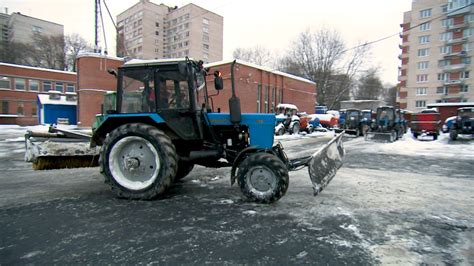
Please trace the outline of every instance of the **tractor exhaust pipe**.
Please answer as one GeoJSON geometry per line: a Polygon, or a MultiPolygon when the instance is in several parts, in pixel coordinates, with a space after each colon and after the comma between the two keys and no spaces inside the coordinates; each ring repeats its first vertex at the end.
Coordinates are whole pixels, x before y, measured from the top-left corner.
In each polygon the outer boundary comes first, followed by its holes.
{"type": "Polygon", "coordinates": [[[229,100],[229,104],[230,120],[234,125],[236,125],[240,124],[241,120],[241,108],[240,99],[236,96],[235,89],[235,88],[234,67],[236,62],[236,60],[234,60],[231,65],[231,82],[232,96],[229,100]]]}

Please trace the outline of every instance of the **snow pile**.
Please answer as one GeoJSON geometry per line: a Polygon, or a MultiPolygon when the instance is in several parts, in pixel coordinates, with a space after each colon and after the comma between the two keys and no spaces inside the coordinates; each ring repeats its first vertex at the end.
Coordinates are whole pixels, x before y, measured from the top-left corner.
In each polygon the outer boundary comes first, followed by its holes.
{"type": "Polygon", "coordinates": [[[355,147],[350,148],[357,148],[357,147],[365,149],[369,152],[388,154],[394,154],[412,156],[426,156],[447,157],[474,158],[474,141],[466,138],[460,138],[456,141],[451,141],[449,138],[449,134],[441,134],[434,142],[432,136],[420,137],[416,140],[409,132],[401,139],[391,143],[379,143],[367,142],[362,145],[353,143],[355,147]]]}
{"type": "Polygon", "coordinates": [[[335,135],[334,131],[316,131],[310,134],[306,134],[305,132],[303,132],[299,134],[288,134],[277,136],[273,137],[276,141],[287,140],[304,139],[302,138],[316,137],[331,136],[331,137],[335,135]]]}

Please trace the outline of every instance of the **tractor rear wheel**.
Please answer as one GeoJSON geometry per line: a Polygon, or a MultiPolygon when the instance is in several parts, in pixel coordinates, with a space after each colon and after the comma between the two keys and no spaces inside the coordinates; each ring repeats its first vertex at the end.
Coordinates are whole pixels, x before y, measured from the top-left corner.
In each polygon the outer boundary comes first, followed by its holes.
{"type": "Polygon", "coordinates": [[[174,181],[177,181],[187,176],[192,170],[195,164],[183,161],[178,161],[178,167],[174,181]]]}
{"type": "Polygon", "coordinates": [[[170,139],[164,132],[152,126],[139,123],[130,123],[121,126],[111,132],[105,140],[100,153],[100,162],[101,172],[105,178],[105,182],[118,197],[139,200],[151,199],[163,194],[171,184],[176,174],[177,166],[177,156],[175,148],[170,139]]]}
{"type": "Polygon", "coordinates": [[[259,203],[271,203],[280,199],[287,191],[289,183],[289,177],[287,168],[283,162],[279,158],[274,155],[266,153],[256,153],[249,156],[239,165],[238,178],[238,183],[243,194],[249,199],[259,203]]]}

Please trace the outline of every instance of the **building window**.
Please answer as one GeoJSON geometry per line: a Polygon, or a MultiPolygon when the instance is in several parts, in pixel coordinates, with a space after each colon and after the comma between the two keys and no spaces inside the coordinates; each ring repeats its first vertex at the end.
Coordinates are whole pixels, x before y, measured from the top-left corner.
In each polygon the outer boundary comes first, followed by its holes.
{"type": "Polygon", "coordinates": [[[416,107],[418,108],[422,108],[426,107],[426,101],[424,100],[418,100],[420,101],[416,101],[416,107]]]}
{"type": "Polygon", "coordinates": [[[418,56],[422,57],[424,56],[428,56],[429,54],[429,48],[426,48],[422,49],[418,49],[418,56]]]}
{"type": "Polygon", "coordinates": [[[441,94],[446,95],[448,94],[448,87],[446,86],[442,87],[437,87],[436,92],[437,94],[441,94]]]}
{"type": "Polygon", "coordinates": [[[469,102],[469,100],[465,98],[463,99],[461,99],[460,102],[462,103],[469,102]]]}
{"type": "Polygon", "coordinates": [[[255,112],[260,113],[261,107],[261,93],[262,85],[260,84],[258,84],[257,89],[257,111],[255,112]]]}
{"type": "Polygon", "coordinates": [[[9,102],[5,100],[4,99],[1,103],[1,113],[4,114],[9,114],[9,102]]]}
{"type": "Polygon", "coordinates": [[[453,35],[452,32],[444,32],[440,34],[440,40],[445,41],[453,40],[452,39],[453,35]]]}
{"type": "Polygon", "coordinates": [[[449,77],[449,74],[447,73],[439,73],[438,76],[438,81],[447,81],[449,77]]]}
{"type": "Polygon", "coordinates": [[[442,13],[447,13],[448,11],[448,5],[446,4],[444,5],[442,5],[441,8],[442,13]]]}
{"type": "Polygon", "coordinates": [[[430,30],[430,22],[427,22],[420,25],[420,31],[426,31],[430,30]]]}
{"type": "Polygon", "coordinates": [[[429,65],[429,61],[421,61],[423,62],[419,62],[417,63],[417,67],[420,71],[421,70],[427,69],[429,65]]]}
{"type": "Polygon", "coordinates": [[[465,71],[460,73],[460,78],[463,79],[468,79],[469,77],[469,71],[465,71]]]}
{"type": "Polygon", "coordinates": [[[428,75],[426,74],[421,74],[423,75],[418,75],[416,76],[417,80],[417,83],[421,83],[429,81],[428,80],[428,75]]]}
{"type": "Polygon", "coordinates": [[[441,22],[442,27],[448,27],[452,25],[453,25],[453,19],[451,18],[447,19],[442,19],[441,22]]]}
{"type": "Polygon", "coordinates": [[[469,14],[464,17],[464,21],[467,23],[473,22],[474,20],[474,14],[469,14]]]}
{"type": "Polygon", "coordinates": [[[203,24],[208,25],[209,25],[209,20],[207,18],[203,18],[203,22],[202,20],[203,24]]]}
{"type": "Polygon", "coordinates": [[[463,37],[468,37],[472,36],[474,32],[474,28],[468,28],[470,29],[465,29],[463,32],[463,37]]]}
{"type": "Polygon", "coordinates": [[[206,52],[207,51],[209,50],[209,45],[207,44],[203,44],[203,48],[206,52]]]}
{"type": "Polygon", "coordinates": [[[430,36],[428,35],[424,36],[420,36],[419,39],[419,43],[421,44],[425,44],[430,42],[430,36]]]}
{"type": "Polygon", "coordinates": [[[62,82],[56,82],[55,85],[55,90],[61,92],[63,92],[63,88],[64,86],[62,82]]]}
{"type": "Polygon", "coordinates": [[[438,66],[441,67],[449,66],[451,62],[450,60],[439,60],[438,62],[438,66]]]}
{"type": "Polygon", "coordinates": [[[50,91],[52,88],[51,82],[47,81],[43,81],[43,91],[46,92],[50,91]]]}
{"type": "Polygon", "coordinates": [[[460,92],[463,93],[467,93],[469,90],[469,85],[462,85],[460,89],[460,92]]]}
{"type": "Polygon", "coordinates": [[[0,89],[11,89],[11,79],[8,77],[4,76],[0,76],[0,89]]]}
{"type": "Polygon", "coordinates": [[[18,102],[17,105],[17,115],[22,116],[24,116],[24,103],[22,102],[18,102]]]}
{"type": "Polygon", "coordinates": [[[452,46],[443,46],[441,47],[440,48],[440,53],[443,54],[448,54],[452,52],[452,46]]]}
{"type": "Polygon", "coordinates": [[[24,91],[25,89],[25,79],[17,78],[15,78],[15,90],[24,91]]]}
{"type": "Polygon", "coordinates": [[[267,85],[265,85],[264,96],[264,113],[268,113],[269,111],[269,86],[267,85]]]}
{"type": "Polygon", "coordinates": [[[33,117],[37,117],[38,116],[37,111],[37,107],[38,106],[34,105],[32,107],[32,113],[31,113],[33,117]]]}
{"type": "Polygon", "coordinates": [[[205,42],[209,42],[209,35],[205,34],[203,36],[203,41],[205,42]]]}
{"type": "Polygon", "coordinates": [[[29,80],[29,90],[32,91],[39,91],[39,81],[37,80],[29,80]]]}
{"type": "Polygon", "coordinates": [[[155,31],[155,35],[158,36],[159,35],[159,31],[155,31]]]}
{"type": "Polygon", "coordinates": [[[421,10],[420,13],[420,17],[422,18],[426,18],[431,16],[431,9],[423,9],[425,10],[421,10]]]}
{"type": "Polygon", "coordinates": [[[68,83],[66,89],[67,92],[75,92],[75,85],[73,84],[68,83]]]}
{"type": "Polygon", "coordinates": [[[33,26],[32,29],[33,33],[38,33],[39,34],[43,32],[41,31],[43,31],[41,27],[37,26],[33,26]]]}
{"type": "Polygon", "coordinates": [[[202,27],[204,33],[208,33],[209,31],[209,29],[207,25],[203,25],[203,29],[202,27]]]}
{"type": "Polygon", "coordinates": [[[421,87],[423,88],[417,88],[416,91],[416,95],[427,95],[427,88],[425,87],[421,87]]]}

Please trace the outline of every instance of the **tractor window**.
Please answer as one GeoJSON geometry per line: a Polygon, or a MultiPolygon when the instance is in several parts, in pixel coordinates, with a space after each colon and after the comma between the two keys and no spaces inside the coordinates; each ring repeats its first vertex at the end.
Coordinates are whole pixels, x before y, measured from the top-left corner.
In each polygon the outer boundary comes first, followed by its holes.
{"type": "Polygon", "coordinates": [[[189,99],[188,82],[185,80],[180,81],[178,80],[171,80],[169,79],[165,80],[161,79],[158,84],[159,92],[160,90],[158,101],[158,109],[176,109],[189,108],[189,99]]]}
{"type": "Polygon", "coordinates": [[[474,118],[474,109],[460,109],[459,112],[459,116],[464,117],[474,118]]]}
{"type": "Polygon", "coordinates": [[[124,71],[122,79],[122,95],[121,112],[126,113],[155,112],[155,98],[154,85],[153,70],[145,70],[142,69],[138,70],[130,70],[124,71]]]}

